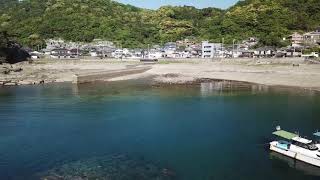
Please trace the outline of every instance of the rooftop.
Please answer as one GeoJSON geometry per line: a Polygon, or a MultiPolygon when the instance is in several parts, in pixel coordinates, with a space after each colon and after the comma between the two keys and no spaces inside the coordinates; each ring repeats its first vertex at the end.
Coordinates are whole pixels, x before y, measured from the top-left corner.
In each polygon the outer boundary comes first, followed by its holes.
{"type": "Polygon", "coordinates": [[[300,137],[298,135],[287,131],[281,130],[273,132],[273,134],[286,139],[290,140],[296,137],[300,137]]]}
{"type": "Polygon", "coordinates": [[[293,140],[304,144],[308,144],[312,142],[312,140],[310,140],[303,138],[299,137],[295,137],[291,139],[293,140]]]}
{"type": "Polygon", "coordinates": [[[320,35],[320,32],[307,32],[309,33],[305,33],[304,36],[316,35],[320,35]]]}

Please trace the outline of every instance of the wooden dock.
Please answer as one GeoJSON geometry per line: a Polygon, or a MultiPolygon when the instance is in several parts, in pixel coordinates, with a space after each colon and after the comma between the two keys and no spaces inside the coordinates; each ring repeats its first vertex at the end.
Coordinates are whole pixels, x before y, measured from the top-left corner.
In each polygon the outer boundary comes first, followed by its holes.
{"type": "Polygon", "coordinates": [[[151,67],[136,67],[134,68],[122,69],[118,70],[102,71],[86,73],[77,74],[74,76],[73,83],[75,84],[79,84],[92,82],[99,81],[106,81],[113,78],[129,75],[142,73],[147,71],[151,69],[151,67]]]}

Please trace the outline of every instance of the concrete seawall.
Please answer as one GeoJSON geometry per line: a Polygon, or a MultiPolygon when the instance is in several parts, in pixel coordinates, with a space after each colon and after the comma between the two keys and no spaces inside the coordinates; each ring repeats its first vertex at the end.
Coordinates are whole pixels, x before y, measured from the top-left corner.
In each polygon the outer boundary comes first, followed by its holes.
{"type": "Polygon", "coordinates": [[[133,68],[117,70],[105,71],[94,72],[90,73],[86,73],[76,74],[73,79],[73,83],[76,84],[86,83],[90,82],[99,81],[105,81],[112,78],[124,76],[129,75],[142,73],[147,71],[151,69],[151,67],[140,67],[136,68],[133,68]]]}

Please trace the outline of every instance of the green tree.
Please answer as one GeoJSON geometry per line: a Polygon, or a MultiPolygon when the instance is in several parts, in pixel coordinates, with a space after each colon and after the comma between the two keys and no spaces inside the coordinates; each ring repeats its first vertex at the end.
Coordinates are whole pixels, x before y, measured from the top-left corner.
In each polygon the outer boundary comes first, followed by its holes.
{"type": "Polygon", "coordinates": [[[226,43],[232,43],[233,39],[241,40],[253,36],[257,37],[261,40],[259,45],[281,46],[285,45],[282,38],[287,36],[294,31],[300,31],[304,32],[313,30],[320,25],[320,1],[316,0],[248,0],[240,1],[235,5],[226,10],[212,8],[198,9],[194,7],[186,6],[177,7],[171,6],[165,6],[155,10],[143,9],[128,5],[124,5],[115,1],[109,0],[34,0],[22,1],[2,0],[0,3],[0,31],[6,31],[26,46],[36,46],[43,43],[43,39],[54,38],[62,38],[70,41],[85,42],[89,42],[96,38],[119,42],[125,47],[131,48],[136,47],[144,47],[148,44],[159,44],[169,41],[174,41],[183,39],[192,36],[199,40],[208,40],[220,42],[223,37],[226,43]]]}

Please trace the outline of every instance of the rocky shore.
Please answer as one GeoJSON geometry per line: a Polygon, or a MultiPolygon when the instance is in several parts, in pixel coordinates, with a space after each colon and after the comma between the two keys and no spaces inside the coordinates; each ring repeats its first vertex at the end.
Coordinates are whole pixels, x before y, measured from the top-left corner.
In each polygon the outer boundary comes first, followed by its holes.
{"type": "Polygon", "coordinates": [[[146,64],[133,60],[116,60],[112,59],[96,60],[37,60],[30,64],[27,62],[16,64],[11,67],[8,65],[0,65],[0,85],[31,85],[58,82],[72,82],[76,74],[91,73],[99,74],[99,72],[103,72],[134,68],[139,67],[150,67],[149,71],[135,74],[124,74],[117,77],[106,79],[106,81],[117,81],[144,78],[145,77],[152,77],[155,82],[171,84],[182,84],[190,82],[194,82],[200,79],[221,79],[254,83],[267,85],[280,86],[290,86],[299,87],[316,90],[320,90],[320,64],[310,64],[305,62],[303,58],[275,58],[273,59],[217,59],[213,60],[195,59],[182,60],[176,59],[164,59],[155,64],[146,64]]]}
{"type": "Polygon", "coordinates": [[[123,69],[131,63],[120,63],[114,62],[96,61],[62,60],[39,60],[32,63],[24,62],[12,65],[4,64],[0,66],[0,85],[10,86],[15,85],[34,85],[50,83],[63,82],[72,82],[75,74],[90,72],[97,72],[103,71],[123,69]],[[22,69],[19,71],[13,71],[13,69],[22,69]]]}

